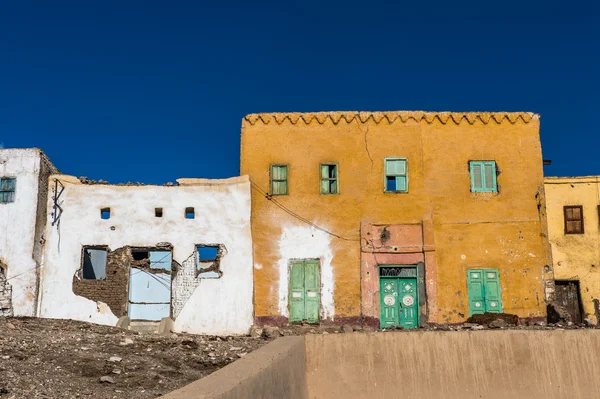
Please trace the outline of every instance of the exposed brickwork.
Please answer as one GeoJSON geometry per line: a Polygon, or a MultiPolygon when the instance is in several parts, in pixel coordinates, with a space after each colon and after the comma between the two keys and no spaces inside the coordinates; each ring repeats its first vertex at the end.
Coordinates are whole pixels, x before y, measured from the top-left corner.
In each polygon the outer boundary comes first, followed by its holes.
{"type": "Polygon", "coordinates": [[[106,303],[114,314],[118,317],[127,316],[129,272],[132,259],[131,254],[131,248],[127,246],[113,251],[108,251],[107,257],[106,278],[103,280],[86,280],[82,279],[82,269],[80,268],[73,277],[73,292],[77,295],[87,298],[94,301],[100,301],[106,303]]]}
{"type": "Polygon", "coordinates": [[[6,267],[0,260],[0,316],[13,316],[12,299],[12,286],[8,282],[6,276],[6,267]]]}
{"type": "Polygon", "coordinates": [[[187,301],[191,296],[194,291],[199,285],[201,280],[196,277],[196,254],[194,253],[174,269],[174,274],[172,288],[172,311],[173,319],[176,319],[187,301]]]}

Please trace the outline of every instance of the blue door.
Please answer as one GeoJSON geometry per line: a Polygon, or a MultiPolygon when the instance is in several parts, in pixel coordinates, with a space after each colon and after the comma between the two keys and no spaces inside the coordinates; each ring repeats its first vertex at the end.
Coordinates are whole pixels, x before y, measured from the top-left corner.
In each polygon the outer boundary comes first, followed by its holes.
{"type": "Polygon", "coordinates": [[[149,254],[149,268],[130,267],[128,315],[131,320],[141,320],[158,321],[165,317],[170,317],[171,301],[171,264],[172,256],[171,251],[151,251],[149,254]]]}

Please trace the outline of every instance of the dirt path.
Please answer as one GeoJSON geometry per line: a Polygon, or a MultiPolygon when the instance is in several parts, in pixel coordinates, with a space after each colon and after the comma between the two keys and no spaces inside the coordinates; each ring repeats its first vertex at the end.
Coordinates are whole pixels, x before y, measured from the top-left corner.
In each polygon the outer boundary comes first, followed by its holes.
{"type": "Polygon", "coordinates": [[[0,399],[35,398],[91,398],[95,399],[122,398],[154,398],[183,386],[228,364],[269,342],[263,338],[235,337],[222,338],[181,334],[162,336],[151,334],[142,334],[113,327],[102,326],[76,321],[33,318],[0,318],[0,399]]]}

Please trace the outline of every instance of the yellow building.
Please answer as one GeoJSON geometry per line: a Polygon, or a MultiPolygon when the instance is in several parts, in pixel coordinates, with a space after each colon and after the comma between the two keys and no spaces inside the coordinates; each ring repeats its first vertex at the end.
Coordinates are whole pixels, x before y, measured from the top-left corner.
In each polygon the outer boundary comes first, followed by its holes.
{"type": "Polygon", "coordinates": [[[548,225],[556,283],[555,299],[558,304],[566,307],[571,316],[573,322],[580,322],[587,318],[595,324],[600,316],[600,224],[599,216],[600,206],[600,176],[586,176],[582,177],[548,177],[544,180],[547,199],[547,207],[548,225]]]}
{"type": "Polygon", "coordinates": [[[241,173],[250,175],[252,183],[252,227],[254,251],[255,313],[257,324],[284,324],[289,322],[362,323],[379,327],[401,326],[409,328],[425,323],[458,323],[475,313],[502,312],[515,314],[524,319],[544,319],[546,283],[551,282],[550,252],[546,236],[541,148],[539,136],[539,116],[531,113],[437,113],[403,112],[344,112],[271,114],[250,114],[242,120],[241,173]]]}

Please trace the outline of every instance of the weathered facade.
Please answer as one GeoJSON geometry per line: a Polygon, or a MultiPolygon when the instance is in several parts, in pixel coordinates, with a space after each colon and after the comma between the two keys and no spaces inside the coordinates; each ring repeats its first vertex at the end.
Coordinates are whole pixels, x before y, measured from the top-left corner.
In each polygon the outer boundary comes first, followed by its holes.
{"type": "Polygon", "coordinates": [[[179,179],[174,186],[87,184],[71,176],[55,175],[49,179],[52,192],[47,204],[47,212],[52,216],[47,226],[44,261],[47,265],[41,275],[39,317],[68,318],[104,324],[115,325],[119,317],[126,316],[133,320],[155,322],[167,317],[173,318],[175,331],[210,334],[243,334],[248,332],[253,320],[252,244],[250,222],[250,184],[247,176],[220,180],[198,179],[179,179]]]}
{"type": "Polygon", "coordinates": [[[556,283],[555,301],[566,310],[573,322],[582,322],[585,318],[595,324],[600,320],[600,176],[584,176],[580,177],[545,177],[545,187],[547,202],[548,225],[556,283]]]}
{"type": "Polygon", "coordinates": [[[41,150],[33,148],[28,149],[0,148],[0,315],[35,316],[36,311],[39,279],[39,272],[43,266],[42,261],[43,234],[46,223],[46,208],[48,175],[58,172],[41,150]]]}
{"type": "Polygon", "coordinates": [[[336,112],[329,113],[251,114],[242,120],[241,172],[251,177],[256,323],[281,324],[300,321],[334,323],[360,322],[383,327],[400,325],[409,328],[425,323],[457,323],[484,311],[513,313],[524,319],[540,319],[546,316],[545,298],[552,291],[552,271],[545,219],[545,204],[538,114],[525,113],[450,113],[394,112],[376,113],[336,112]]]}

